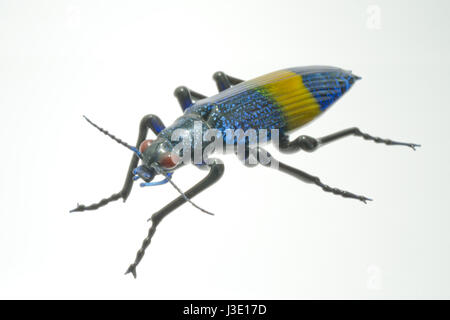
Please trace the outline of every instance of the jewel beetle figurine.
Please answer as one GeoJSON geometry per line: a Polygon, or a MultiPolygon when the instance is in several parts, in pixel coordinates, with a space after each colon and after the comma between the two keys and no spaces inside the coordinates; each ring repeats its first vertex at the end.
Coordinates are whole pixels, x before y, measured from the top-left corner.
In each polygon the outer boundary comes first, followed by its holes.
{"type": "Polygon", "coordinates": [[[130,145],[111,134],[85,117],[90,124],[134,153],[130,162],[122,190],[97,203],[86,206],[78,205],[72,212],[98,209],[113,201],[120,199],[126,200],[131,192],[134,181],[142,179],[141,187],[155,186],[170,183],[181,195],[151,216],[150,220],[152,224],[133,262],[126,271],[136,277],[136,269],[152,239],[158,225],[163,218],[183,204],[189,202],[205,213],[212,214],[191,201],[192,198],[209,187],[221,178],[224,172],[224,163],[211,155],[218,151],[217,144],[227,147],[221,152],[234,151],[244,164],[251,167],[260,164],[288,174],[304,182],[316,185],[324,191],[365,202],[372,199],[328,186],[317,177],[278,161],[262,148],[261,144],[272,141],[281,153],[294,153],[301,150],[312,152],[325,145],[351,135],[387,145],[400,145],[415,148],[417,144],[400,142],[374,137],[361,131],[355,127],[347,129],[318,138],[302,135],[292,140],[287,134],[308,123],[320,115],[353,86],[360,78],[349,71],[334,67],[310,66],[280,70],[245,82],[222,72],[216,72],[213,77],[219,92],[210,98],[182,86],[177,88],[174,93],[184,113],[171,125],[166,127],[158,116],[151,114],[144,116],[140,122],[137,142],[135,146],[130,145]],[[202,169],[207,169],[209,174],[185,193],[171,180],[176,169],[191,163],[202,169]],[[149,128],[157,137],[153,139],[146,139],[149,128]],[[153,181],[157,176],[162,178],[158,181],[153,181]]]}

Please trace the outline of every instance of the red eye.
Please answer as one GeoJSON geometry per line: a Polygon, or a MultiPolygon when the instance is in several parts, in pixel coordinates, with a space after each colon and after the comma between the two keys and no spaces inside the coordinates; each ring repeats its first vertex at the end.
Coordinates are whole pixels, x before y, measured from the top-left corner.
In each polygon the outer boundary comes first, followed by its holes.
{"type": "Polygon", "coordinates": [[[174,153],[168,153],[166,154],[160,158],[159,163],[163,168],[168,169],[174,168],[179,162],[180,160],[179,156],[174,153]]]}
{"type": "Polygon", "coordinates": [[[153,140],[149,139],[148,140],[144,140],[140,145],[139,147],[139,151],[142,153],[144,153],[145,150],[152,144],[153,140]]]}

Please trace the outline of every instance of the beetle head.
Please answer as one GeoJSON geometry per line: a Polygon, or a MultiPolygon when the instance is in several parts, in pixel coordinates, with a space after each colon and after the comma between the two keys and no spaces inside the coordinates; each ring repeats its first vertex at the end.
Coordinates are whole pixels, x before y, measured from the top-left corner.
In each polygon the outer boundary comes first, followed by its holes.
{"type": "Polygon", "coordinates": [[[173,150],[173,145],[169,141],[159,136],[156,140],[144,140],[140,145],[139,150],[142,156],[142,160],[145,167],[147,167],[149,172],[152,170],[156,172],[162,171],[165,172],[170,172],[174,170],[181,162],[180,158],[173,150]]]}

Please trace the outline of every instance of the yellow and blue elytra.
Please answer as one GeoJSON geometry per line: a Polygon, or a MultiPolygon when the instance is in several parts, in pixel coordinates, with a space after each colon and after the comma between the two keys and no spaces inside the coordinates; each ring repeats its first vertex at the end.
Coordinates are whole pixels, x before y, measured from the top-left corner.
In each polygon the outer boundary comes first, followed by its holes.
{"type": "MultiPolygon", "coordinates": [[[[200,163],[193,163],[209,170],[208,175],[186,192],[181,191],[172,180],[173,172],[187,163],[181,161],[180,153],[175,152],[175,144],[180,141],[172,141],[172,137],[176,130],[182,129],[195,151],[198,133],[204,138],[208,129],[216,129],[223,135],[226,143],[238,143],[237,139],[227,140],[227,129],[257,130],[266,129],[270,139],[271,129],[278,129],[280,141],[276,146],[281,152],[290,153],[302,150],[312,152],[321,146],[351,135],[387,145],[401,145],[416,148],[418,144],[398,142],[371,136],[354,127],[318,138],[303,135],[291,140],[287,133],[301,127],[321,114],[350,89],[359,77],[343,69],[332,67],[313,66],[292,68],[278,71],[248,81],[244,81],[218,71],[212,76],[220,93],[209,98],[185,87],[178,87],[174,93],[183,111],[183,115],[166,128],[158,116],[151,114],[147,115],[141,120],[136,146],[129,145],[95,124],[86,117],[88,122],[102,132],[134,153],[129,165],[124,185],[120,192],[91,205],[78,205],[72,212],[97,209],[115,200],[128,198],[135,180],[143,179],[141,186],[155,186],[170,183],[181,195],[151,216],[152,224],[133,263],[129,267],[126,273],[132,273],[136,278],[136,269],[152,239],[157,227],[163,218],[183,204],[189,202],[197,208],[206,213],[211,213],[192,203],[191,198],[208,188],[222,177],[224,170],[224,164],[216,158],[209,158],[210,154],[204,152],[209,145],[200,139],[202,149],[200,163]],[[149,128],[156,135],[156,139],[146,139],[149,128]],[[163,180],[151,182],[157,175],[161,175],[163,180]]],[[[252,145],[244,139],[245,155],[241,158],[245,165],[253,166],[249,160],[252,155],[256,162],[292,176],[304,182],[316,185],[326,192],[366,202],[369,198],[326,185],[317,177],[278,161],[258,144],[252,145]],[[269,159],[270,166],[265,160],[269,159]]]]}
{"type": "Polygon", "coordinates": [[[360,78],[348,71],[332,67],[298,67],[278,71],[247,81],[240,83],[209,98],[200,100],[187,108],[186,113],[198,113],[202,118],[206,118],[209,126],[224,131],[228,129],[241,130],[256,129],[279,129],[282,133],[291,131],[300,127],[314,119],[323,112],[346,92],[360,78]]]}

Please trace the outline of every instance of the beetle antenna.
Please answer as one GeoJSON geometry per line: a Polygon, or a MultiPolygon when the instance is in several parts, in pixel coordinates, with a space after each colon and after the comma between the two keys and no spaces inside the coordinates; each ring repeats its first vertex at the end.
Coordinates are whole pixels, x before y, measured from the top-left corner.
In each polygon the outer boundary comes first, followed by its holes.
{"type": "MultiPolygon", "coordinates": [[[[180,194],[184,199],[196,208],[205,213],[210,215],[214,215],[215,214],[202,208],[194,203],[191,199],[187,197],[185,193],[172,181],[171,176],[172,175],[166,174],[166,173],[159,170],[158,170],[160,174],[164,175],[168,181],[180,194]]],[[[150,221],[152,219],[150,218],[146,221],[150,221]]]]}
{"type": "Polygon", "coordinates": [[[184,199],[190,203],[196,208],[205,213],[210,215],[214,215],[214,213],[208,211],[200,207],[190,200],[180,188],[172,181],[171,177],[168,177],[168,180],[171,185],[182,195],[184,199]]]}
{"type": "Polygon", "coordinates": [[[112,139],[118,143],[124,146],[132,151],[136,153],[139,158],[142,158],[141,154],[137,148],[132,146],[118,138],[113,135],[106,130],[100,127],[94,123],[88,118],[84,115],[83,116],[87,122],[112,139]]]}

